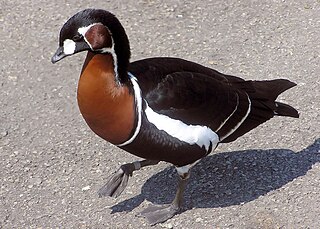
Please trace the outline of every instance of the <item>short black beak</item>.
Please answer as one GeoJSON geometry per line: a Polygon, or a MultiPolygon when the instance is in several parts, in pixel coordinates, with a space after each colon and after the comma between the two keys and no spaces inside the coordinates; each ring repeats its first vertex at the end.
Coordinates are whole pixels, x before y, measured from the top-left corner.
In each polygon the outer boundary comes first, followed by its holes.
{"type": "Polygon", "coordinates": [[[59,47],[51,59],[51,61],[53,64],[59,61],[67,56],[68,56],[68,55],[64,53],[63,48],[64,47],[59,47]]]}

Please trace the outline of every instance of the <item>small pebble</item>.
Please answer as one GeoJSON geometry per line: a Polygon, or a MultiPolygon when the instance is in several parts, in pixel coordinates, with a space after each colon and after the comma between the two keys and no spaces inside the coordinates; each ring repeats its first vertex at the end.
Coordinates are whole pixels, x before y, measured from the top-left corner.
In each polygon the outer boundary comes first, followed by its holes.
{"type": "Polygon", "coordinates": [[[166,223],[168,224],[162,224],[162,227],[165,228],[172,229],[173,227],[174,226],[170,223],[166,223]]]}
{"type": "Polygon", "coordinates": [[[91,187],[89,185],[84,187],[83,186],[82,191],[86,191],[90,190],[91,187]]]}
{"type": "Polygon", "coordinates": [[[203,219],[199,217],[197,218],[196,218],[195,222],[199,223],[199,221],[200,223],[203,219]]]}
{"type": "Polygon", "coordinates": [[[8,131],[6,130],[2,131],[1,130],[0,137],[0,138],[4,137],[8,135],[8,131]]]}
{"type": "Polygon", "coordinates": [[[36,186],[41,184],[42,182],[43,181],[39,178],[30,178],[29,181],[30,185],[28,186],[31,186],[36,185],[36,186]]]}

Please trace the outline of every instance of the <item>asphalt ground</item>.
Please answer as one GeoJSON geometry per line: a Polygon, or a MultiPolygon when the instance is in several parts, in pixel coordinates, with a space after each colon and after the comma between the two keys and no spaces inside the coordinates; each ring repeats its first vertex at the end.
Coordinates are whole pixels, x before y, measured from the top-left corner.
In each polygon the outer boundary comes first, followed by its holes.
{"type": "Polygon", "coordinates": [[[149,228],[145,219],[135,216],[150,203],[168,203],[173,199],[177,178],[174,170],[169,164],[163,163],[135,173],[124,193],[119,198],[98,198],[97,191],[104,183],[107,177],[123,163],[130,162],[137,158],[105,142],[93,134],[86,125],[79,112],[76,100],[77,82],[85,54],[77,54],[53,66],[49,60],[57,48],[59,30],[65,21],[76,12],[85,8],[103,8],[116,14],[125,28],[130,40],[133,60],[157,56],[181,57],[216,69],[225,73],[256,80],[283,78],[296,82],[297,86],[281,95],[279,100],[290,104],[299,110],[301,118],[297,119],[276,117],[232,143],[220,145],[214,154],[207,157],[194,168],[185,196],[186,203],[182,213],[162,224],[157,225],[152,228],[320,228],[320,88],[319,82],[320,66],[320,0],[271,1],[245,0],[182,1],[174,0],[99,1],[95,0],[87,1],[0,0],[0,195],[0,228],[149,228]]]}

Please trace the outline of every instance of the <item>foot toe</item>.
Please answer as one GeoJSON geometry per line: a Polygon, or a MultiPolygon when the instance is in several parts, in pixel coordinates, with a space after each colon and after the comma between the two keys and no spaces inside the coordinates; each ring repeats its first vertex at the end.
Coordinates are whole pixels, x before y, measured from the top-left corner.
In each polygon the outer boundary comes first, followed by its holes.
{"type": "Polygon", "coordinates": [[[107,196],[116,197],[117,197],[122,193],[126,186],[128,182],[129,176],[126,174],[120,169],[116,172],[117,173],[112,174],[105,185],[99,189],[98,193],[99,197],[107,196]]]}
{"type": "Polygon", "coordinates": [[[145,217],[151,225],[155,225],[155,224],[164,222],[172,217],[179,212],[179,208],[174,206],[171,204],[167,204],[165,205],[151,205],[145,209],[140,213],[140,216],[145,217]]]}

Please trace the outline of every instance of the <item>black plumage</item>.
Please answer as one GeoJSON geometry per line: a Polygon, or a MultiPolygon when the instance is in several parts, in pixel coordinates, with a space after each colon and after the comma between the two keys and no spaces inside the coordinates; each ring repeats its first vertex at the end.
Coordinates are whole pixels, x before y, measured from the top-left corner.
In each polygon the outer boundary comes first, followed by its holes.
{"type": "Polygon", "coordinates": [[[164,57],[145,59],[129,63],[130,55],[130,47],[128,38],[119,20],[112,14],[106,10],[87,9],[76,14],[67,21],[61,30],[60,34],[59,47],[52,59],[53,63],[81,51],[90,51],[80,78],[86,78],[82,81],[80,94],[78,90],[78,101],[89,101],[94,100],[96,106],[92,106],[92,102],[80,104],[85,112],[89,126],[104,139],[111,139],[115,141],[117,146],[146,160],[123,164],[116,173],[112,174],[108,181],[99,191],[99,196],[119,196],[125,188],[132,173],[142,167],[156,164],[160,161],[169,162],[176,166],[179,177],[178,189],[175,197],[170,205],[152,206],[140,213],[153,224],[165,221],[175,215],[181,209],[183,198],[183,193],[192,166],[199,160],[215,149],[218,143],[225,143],[233,141],[273,117],[280,116],[299,117],[298,112],[289,105],[276,101],[277,97],[286,90],[296,85],[288,80],[282,79],[259,81],[244,80],[238,77],[224,74],[209,68],[183,59],[164,57]],[[119,128],[113,120],[121,119],[124,127],[130,128],[119,128]],[[104,85],[96,82],[111,82],[116,86],[104,85]],[[99,44],[106,44],[105,48],[93,45],[97,40],[99,44]],[[111,129],[114,136],[109,135],[111,129]],[[93,64],[88,67],[91,60],[93,64]],[[110,108],[103,105],[109,104],[110,108]],[[119,144],[123,139],[128,139],[119,144]]]}
{"type": "MultiPolygon", "coordinates": [[[[208,126],[222,138],[236,126],[245,116],[249,106],[249,98],[251,105],[250,112],[248,116],[238,128],[229,136],[221,140],[221,142],[231,142],[276,115],[295,117],[299,116],[297,111],[292,107],[286,104],[275,102],[276,98],[284,91],[296,85],[288,80],[281,79],[266,81],[246,81],[236,76],[226,75],[214,70],[192,62],[177,58],[167,58],[152,58],[134,62],[130,64],[129,70],[138,80],[143,96],[150,107],[158,113],[166,115],[174,119],[180,120],[187,124],[208,126]],[[233,113],[234,113],[217,132],[218,127],[233,113]]],[[[177,160],[176,165],[181,164],[177,160]]]]}

